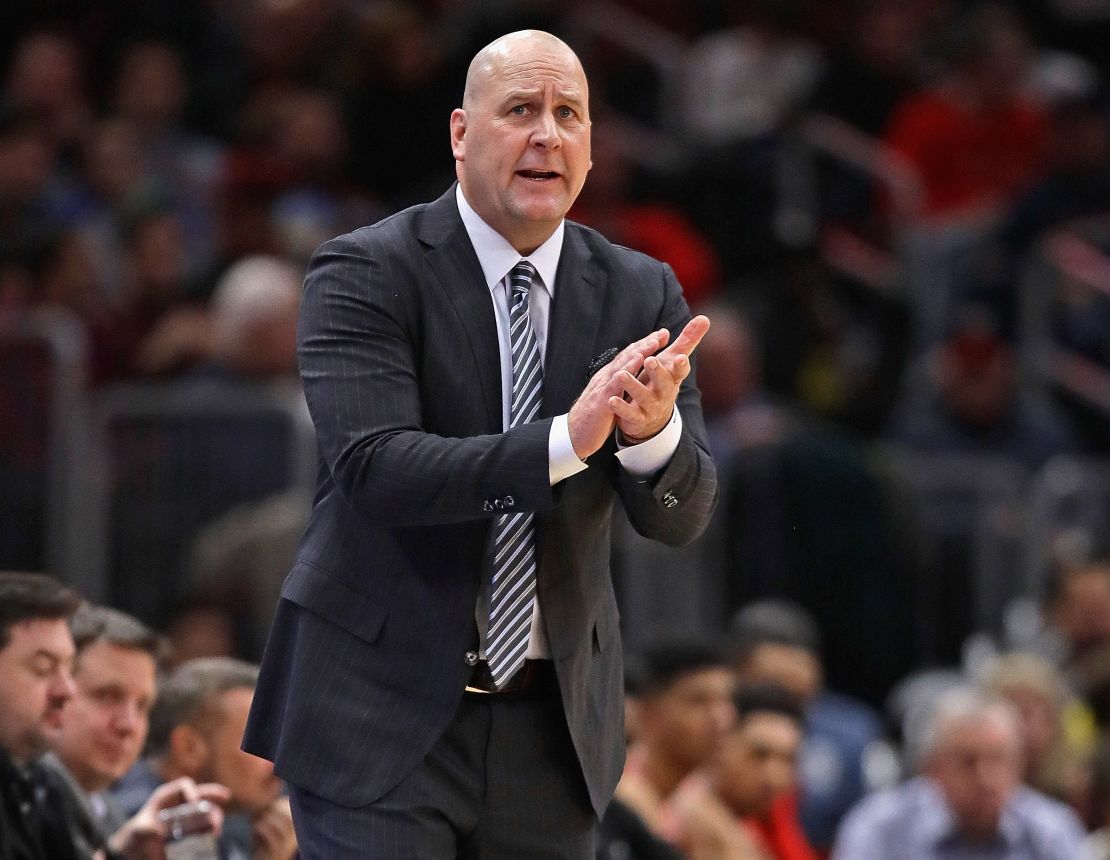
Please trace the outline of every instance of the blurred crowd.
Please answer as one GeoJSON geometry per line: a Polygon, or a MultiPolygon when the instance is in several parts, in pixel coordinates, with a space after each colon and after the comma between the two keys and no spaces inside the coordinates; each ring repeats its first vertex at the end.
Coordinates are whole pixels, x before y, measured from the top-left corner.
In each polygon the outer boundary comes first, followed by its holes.
{"type": "MultiPolygon", "coordinates": [[[[694,3],[393,0],[189,0],[101,3],[50,0],[14,6],[0,42],[0,338],[30,321],[80,331],[81,393],[99,404],[125,383],[170,387],[191,404],[213,394],[242,403],[261,390],[296,390],[295,326],[303,265],[321,241],[442,193],[455,176],[446,134],[471,55],[497,35],[526,26],[552,30],[579,52],[592,83],[593,170],[570,216],[673,266],[691,306],[713,319],[696,370],[723,496],[708,537],[672,563],[705,576],[701,624],[728,633],[723,643],[629,632],[629,766],[604,830],[602,857],[879,858],[905,843],[908,857],[960,856],[965,844],[1015,857],[1110,857],[1110,751],[1110,566],[1099,536],[1110,511],[1075,517],[1086,527],[1045,537],[1043,558],[998,561],[1016,583],[984,598],[976,515],[955,505],[933,520],[914,492],[947,469],[966,479],[987,462],[1016,470],[1015,497],[1063,456],[1085,463],[1110,459],[1110,10],[1102,3],[927,0],[698,0],[694,3]]],[[[66,815],[89,852],[148,837],[159,809],[211,782],[227,843],[250,856],[289,856],[288,814],[276,779],[236,755],[252,674],[270,614],[310,500],[290,485],[264,484],[270,452],[254,444],[177,463],[172,492],[191,512],[159,515],[178,530],[172,545],[121,496],[117,549],[94,593],[142,620],[52,597],[54,610],[13,620],[0,659],[11,660],[26,617],[52,620],[42,743],[0,738],[17,776],[49,746],[43,783],[70,795],[66,815]],[[249,472],[251,507],[189,505],[202,460],[207,484],[227,487],[249,472]]],[[[0,387],[0,569],[48,569],[44,516],[19,494],[43,460],[44,424],[14,373],[0,387]]],[[[619,598],[636,589],[643,558],[615,553],[619,598]]],[[[114,477],[132,490],[153,471],[141,458],[114,477]]],[[[12,708],[16,681],[3,675],[0,708],[12,708]]],[[[1004,515],[991,528],[1034,531],[1004,515]]]]}

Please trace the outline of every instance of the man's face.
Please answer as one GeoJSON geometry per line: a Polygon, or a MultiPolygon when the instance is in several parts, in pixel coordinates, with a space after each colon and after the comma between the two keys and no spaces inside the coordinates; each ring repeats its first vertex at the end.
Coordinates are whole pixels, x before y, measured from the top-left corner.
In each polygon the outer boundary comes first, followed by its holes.
{"type": "Polygon", "coordinates": [[[718,789],[722,797],[738,815],[760,817],[767,815],[776,799],[792,790],[795,783],[796,763],[803,736],[801,728],[796,721],[785,715],[768,711],[751,713],[726,737],[717,758],[720,778],[718,789]]]}
{"type": "Polygon", "coordinates": [[[208,737],[209,751],[209,766],[203,780],[222,783],[231,791],[231,806],[253,815],[267,808],[280,794],[282,782],[273,772],[273,765],[268,761],[245,752],[240,748],[254,691],[248,688],[237,688],[220,694],[219,716],[208,737]]]}
{"type": "Polygon", "coordinates": [[[528,253],[549,237],[579,194],[590,166],[590,126],[587,81],[578,61],[566,47],[547,39],[534,37],[505,40],[503,49],[492,51],[490,65],[472,75],[471,97],[465,109],[455,110],[451,117],[452,149],[464,195],[477,214],[522,253],[528,253]]]}
{"type": "Polygon", "coordinates": [[[104,790],[128,771],[140,754],[147,735],[149,712],[156,694],[156,666],[153,657],[144,651],[97,641],[85,648],[77,662],[74,675],[76,694],[63,710],[59,729],[53,743],[56,752],[82,787],[89,792],[104,790]]]}
{"type": "Polygon", "coordinates": [[[59,726],[63,707],[75,692],[72,674],[74,644],[65,619],[35,619],[14,624],[10,631],[10,642],[0,652],[0,745],[18,762],[27,763],[47,750],[50,736],[59,726]]]}
{"type": "Polygon", "coordinates": [[[1020,781],[1021,759],[1018,740],[1014,728],[998,715],[984,715],[954,723],[947,727],[928,763],[926,772],[940,788],[960,829],[971,838],[989,838],[996,833],[1002,810],[1020,781]]]}
{"type": "Polygon", "coordinates": [[[664,690],[645,697],[640,712],[641,735],[656,751],[671,758],[677,768],[686,773],[705,764],[712,756],[735,721],[735,710],[732,700],[734,676],[730,670],[723,668],[708,668],[684,674],[664,690]]]}
{"type": "Polygon", "coordinates": [[[1051,609],[1051,618],[1053,623],[1068,642],[1074,652],[1081,654],[1110,640],[1110,569],[1102,565],[1092,565],[1088,567],[1070,571],[1064,576],[1060,593],[1051,609]]]}

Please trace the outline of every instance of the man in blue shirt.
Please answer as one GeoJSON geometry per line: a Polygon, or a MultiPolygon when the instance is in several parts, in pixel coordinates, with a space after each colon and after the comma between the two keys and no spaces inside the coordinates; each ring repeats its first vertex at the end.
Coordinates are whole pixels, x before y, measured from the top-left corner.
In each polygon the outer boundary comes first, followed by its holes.
{"type": "Polygon", "coordinates": [[[921,775],[896,788],[868,797],[850,813],[842,827],[833,852],[833,860],[885,860],[895,851],[900,860],[1070,860],[1080,857],[1084,831],[1077,817],[1065,806],[1020,784],[1021,748],[1017,718],[1009,703],[960,687],[945,694],[938,701],[920,740],[921,775]]]}

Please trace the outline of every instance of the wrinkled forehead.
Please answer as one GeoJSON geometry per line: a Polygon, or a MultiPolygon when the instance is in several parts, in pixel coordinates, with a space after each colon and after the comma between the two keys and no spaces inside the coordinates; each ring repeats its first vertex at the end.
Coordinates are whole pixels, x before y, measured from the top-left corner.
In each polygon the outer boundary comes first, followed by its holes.
{"type": "Polygon", "coordinates": [[[588,98],[588,86],[583,68],[574,53],[563,45],[543,42],[529,48],[519,43],[507,46],[494,46],[487,50],[471,71],[468,87],[472,95],[486,93],[500,96],[509,91],[515,91],[540,93],[553,87],[556,95],[585,103],[588,98]]]}

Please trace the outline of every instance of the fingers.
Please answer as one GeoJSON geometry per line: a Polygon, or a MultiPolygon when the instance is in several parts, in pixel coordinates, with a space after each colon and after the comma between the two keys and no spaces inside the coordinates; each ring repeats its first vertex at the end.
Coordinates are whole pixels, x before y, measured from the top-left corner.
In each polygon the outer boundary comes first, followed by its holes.
{"type": "Polygon", "coordinates": [[[199,798],[208,800],[220,805],[225,805],[229,803],[231,799],[231,794],[230,789],[223,785],[218,783],[205,783],[196,785],[195,789],[199,798]]]}
{"type": "Polygon", "coordinates": [[[709,319],[703,315],[699,315],[690,320],[672,343],[664,352],[671,357],[680,354],[688,356],[695,350],[709,329],[710,325],[709,319]]]}

